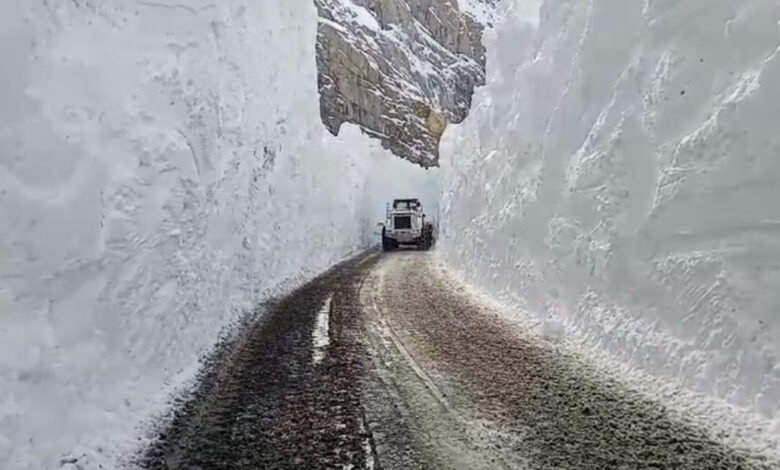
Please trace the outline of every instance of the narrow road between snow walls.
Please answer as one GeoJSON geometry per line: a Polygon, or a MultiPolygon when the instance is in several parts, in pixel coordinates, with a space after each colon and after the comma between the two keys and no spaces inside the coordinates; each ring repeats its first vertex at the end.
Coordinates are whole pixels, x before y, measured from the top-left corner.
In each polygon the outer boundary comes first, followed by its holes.
{"type": "Polygon", "coordinates": [[[610,374],[570,348],[550,343],[476,297],[442,268],[434,253],[403,251],[383,254],[368,252],[341,264],[272,305],[271,311],[237,340],[205,374],[201,384],[154,443],[137,458],[133,467],[149,469],[552,469],[761,469],[780,468],[780,462],[759,450],[742,446],[736,431],[714,426],[610,374]]]}

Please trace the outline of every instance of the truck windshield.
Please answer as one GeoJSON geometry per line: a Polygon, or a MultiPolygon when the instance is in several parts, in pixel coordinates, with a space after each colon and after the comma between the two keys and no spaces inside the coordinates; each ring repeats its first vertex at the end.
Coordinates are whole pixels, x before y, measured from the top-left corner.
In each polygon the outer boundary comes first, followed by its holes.
{"type": "Polygon", "coordinates": [[[411,210],[418,209],[420,205],[419,201],[414,199],[409,200],[395,200],[393,203],[393,208],[397,210],[411,210]]]}

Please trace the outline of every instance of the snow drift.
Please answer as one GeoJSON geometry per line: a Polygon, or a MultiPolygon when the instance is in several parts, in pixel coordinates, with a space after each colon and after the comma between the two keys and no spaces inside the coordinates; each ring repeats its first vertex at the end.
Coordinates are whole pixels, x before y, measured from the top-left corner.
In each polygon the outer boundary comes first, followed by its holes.
{"type": "Polygon", "coordinates": [[[314,54],[317,14],[311,2],[263,0],[195,1],[14,1],[4,3],[0,23],[0,59],[3,63],[0,105],[0,469],[41,469],[74,461],[83,468],[116,468],[116,456],[135,447],[139,424],[164,408],[166,396],[193,376],[199,355],[209,350],[221,329],[252,309],[261,301],[374,241],[373,224],[383,217],[381,199],[392,192],[408,193],[430,181],[410,164],[390,157],[352,129],[337,139],[328,136],[319,121],[314,54]],[[386,188],[383,194],[373,194],[378,185],[386,188]]]}
{"type": "Polygon", "coordinates": [[[476,285],[531,314],[551,336],[565,334],[635,368],[775,420],[780,414],[780,237],[780,139],[777,122],[780,99],[779,3],[768,0],[655,1],[595,0],[544,1],[507,0],[503,20],[488,41],[488,87],[477,92],[469,119],[446,133],[442,150],[442,257],[476,285]]]}

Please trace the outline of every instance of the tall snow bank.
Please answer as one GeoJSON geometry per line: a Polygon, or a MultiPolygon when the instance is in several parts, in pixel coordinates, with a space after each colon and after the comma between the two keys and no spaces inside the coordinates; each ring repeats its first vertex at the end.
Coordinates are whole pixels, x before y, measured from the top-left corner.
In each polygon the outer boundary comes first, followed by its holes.
{"type": "Polygon", "coordinates": [[[354,128],[337,140],[327,136],[319,120],[314,57],[316,12],[311,2],[264,0],[193,1],[49,0],[10,0],[0,16],[0,240],[0,469],[58,469],[63,456],[84,468],[116,468],[116,456],[135,447],[139,423],[162,410],[168,393],[194,375],[198,355],[207,351],[222,328],[269,296],[375,241],[371,226],[383,217],[382,204],[370,195],[375,186],[394,183],[410,190],[421,172],[370,145],[354,128]]]}
{"type": "Polygon", "coordinates": [[[768,0],[653,1],[597,0],[547,0],[530,16],[527,0],[505,1],[504,19],[488,42],[488,86],[478,92],[467,122],[446,132],[442,154],[442,257],[475,284],[531,313],[552,337],[560,333],[585,343],[643,371],[751,410],[767,418],[780,418],[780,134],[780,59],[778,55],[780,3],[768,0]]]}

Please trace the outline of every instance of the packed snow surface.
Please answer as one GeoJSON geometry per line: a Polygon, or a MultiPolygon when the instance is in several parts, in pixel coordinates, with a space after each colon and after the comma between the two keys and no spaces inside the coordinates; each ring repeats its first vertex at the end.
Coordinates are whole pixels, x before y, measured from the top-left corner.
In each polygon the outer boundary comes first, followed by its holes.
{"type": "Polygon", "coordinates": [[[666,379],[764,418],[778,420],[780,409],[780,141],[777,124],[780,95],[780,3],[773,0],[717,0],[701,1],[549,0],[532,10],[526,0],[505,0],[497,17],[504,18],[488,40],[488,86],[478,91],[468,121],[446,132],[442,150],[441,254],[470,281],[537,320],[543,335],[577,340],[643,372],[666,379]]]}
{"type": "Polygon", "coordinates": [[[317,313],[316,321],[314,329],[312,333],[312,342],[314,347],[313,362],[316,364],[322,361],[325,355],[325,349],[330,343],[330,331],[329,327],[332,299],[332,294],[330,294],[317,313]]]}
{"type": "Polygon", "coordinates": [[[314,53],[317,18],[312,2],[264,0],[190,1],[4,1],[0,24],[0,221],[0,468],[10,470],[69,467],[117,468],[116,459],[141,445],[146,422],[164,410],[168,395],[191,379],[198,366],[198,356],[208,352],[223,329],[267,299],[376,240],[374,224],[383,218],[384,199],[415,195],[430,185],[433,177],[377,148],[352,127],[338,139],[328,136],[319,121],[314,53]]]}

